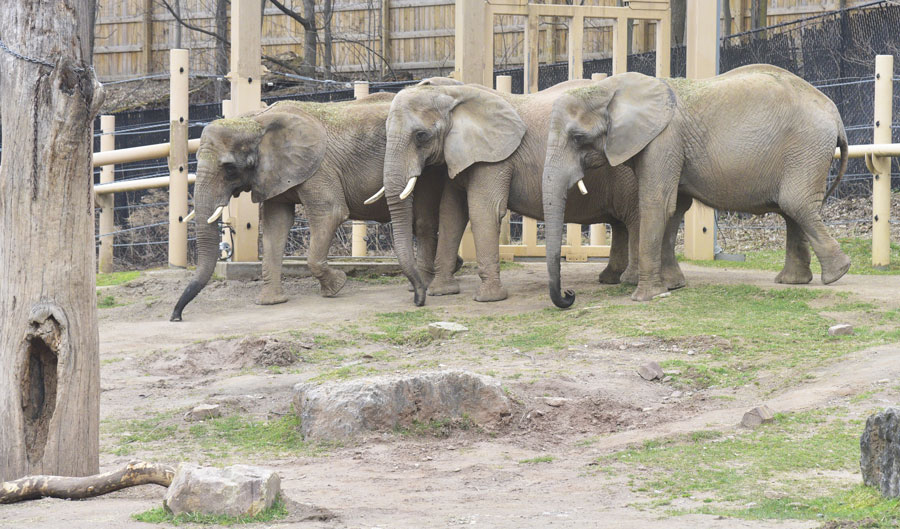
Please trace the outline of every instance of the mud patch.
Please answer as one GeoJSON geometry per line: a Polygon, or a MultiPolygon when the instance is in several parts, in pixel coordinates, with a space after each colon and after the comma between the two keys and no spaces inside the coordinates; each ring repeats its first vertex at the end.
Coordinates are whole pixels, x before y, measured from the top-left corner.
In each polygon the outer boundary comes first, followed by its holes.
{"type": "Polygon", "coordinates": [[[258,367],[288,366],[300,361],[302,352],[312,346],[303,342],[277,337],[267,336],[265,337],[249,337],[237,339],[217,340],[195,344],[173,351],[161,353],[149,360],[145,367],[147,373],[154,375],[173,375],[190,376],[207,375],[218,372],[258,367]]]}

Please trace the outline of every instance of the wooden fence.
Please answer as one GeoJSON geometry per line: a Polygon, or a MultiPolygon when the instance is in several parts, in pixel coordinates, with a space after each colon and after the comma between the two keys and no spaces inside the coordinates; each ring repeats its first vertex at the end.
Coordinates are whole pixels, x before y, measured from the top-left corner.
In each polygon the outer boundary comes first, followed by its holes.
{"type": "MultiPolygon", "coordinates": [[[[332,22],[334,71],[342,73],[356,73],[354,77],[365,77],[362,72],[377,75],[383,68],[382,57],[387,57],[393,70],[418,76],[431,73],[446,73],[454,67],[455,2],[450,0],[334,0],[332,22]],[[383,46],[386,41],[388,54],[383,46]]],[[[125,79],[168,71],[168,50],[178,48],[178,21],[158,0],[100,0],[95,35],[94,65],[101,80],[125,79]]],[[[262,23],[262,54],[276,56],[289,52],[302,56],[304,31],[298,23],[267,2],[262,23]]],[[[494,54],[496,67],[501,68],[523,64],[525,17],[499,15],[495,20],[494,54]]],[[[837,8],[839,0],[769,0],[768,24],[775,24],[837,8]]],[[[567,29],[564,18],[540,17],[540,62],[566,61],[567,29]]],[[[215,73],[215,38],[182,26],[180,47],[191,50],[191,71],[197,73],[215,73]]],[[[585,19],[583,58],[590,59],[609,57],[612,49],[612,21],[585,19]]],[[[170,5],[179,4],[181,16],[188,24],[215,33],[215,0],[168,0],[170,5]]],[[[631,51],[640,52],[655,49],[654,23],[635,21],[631,51]]],[[[734,31],[749,27],[749,0],[730,0],[735,18],[734,31]],[[737,19],[738,11],[743,11],[743,25],[737,19]]],[[[585,5],[616,5],[616,0],[586,0],[585,5]]],[[[284,0],[287,6],[302,12],[301,0],[284,0]]],[[[319,32],[318,67],[323,65],[323,46],[319,32]]],[[[317,2],[317,26],[323,25],[321,2],[317,2]]],[[[859,5],[863,0],[847,0],[847,6],[859,5]]]]}

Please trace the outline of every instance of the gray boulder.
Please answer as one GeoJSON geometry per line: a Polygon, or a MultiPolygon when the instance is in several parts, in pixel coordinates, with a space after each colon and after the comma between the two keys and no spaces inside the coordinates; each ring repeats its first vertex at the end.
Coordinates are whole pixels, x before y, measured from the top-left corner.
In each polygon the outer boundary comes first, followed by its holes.
{"type": "Polygon", "coordinates": [[[462,332],[468,331],[468,328],[460,324],[453,322],[439,321],[441,322],[435,322],[428,325],[428,330],[431,336],[436,339],[443,339],[451,337],[462,332]]]}
{"type": "Polygon", "coordinates": [[[860,448],[861,452],[860,465],[863,480],[866,485],[878,488],[885,497],[900,497],[900,408],[891,407],[868,418],[860,442],[860,448]]]}
{"type": "Polygon", "coordinates": [[[662,379],[665,375],[660,365],[656,361],[652,361],[639,367],[637,371],[642,378],[649,381],[662,379]]]}
{"type": "Polygon", "coordinates": [[[189,512],[217,515],[242,516],[254,516],[272,505],[280,491],[280,476],[272,470],[248,465],[236,465],[225,468],[202,467],[194,464],[182,463],[178,468],[175,476],[165,495],[164,508],[175,515],[189,512]]]}
{"type": "Polygon", "coordinates": [[[399,377],[380,377],[348,382],[319,385],[311,383],[302,383],[295,386],[294,407],[301,419],[301,433],[307,439],[334,440],[347,439],[365,431],[389,431],[399,427],[407,427],[416,422],[466,417],[480,426],[492,426],[512,413],[511,402],[499,384],[491,378],[462,371],[446,371],[399,377]]]}

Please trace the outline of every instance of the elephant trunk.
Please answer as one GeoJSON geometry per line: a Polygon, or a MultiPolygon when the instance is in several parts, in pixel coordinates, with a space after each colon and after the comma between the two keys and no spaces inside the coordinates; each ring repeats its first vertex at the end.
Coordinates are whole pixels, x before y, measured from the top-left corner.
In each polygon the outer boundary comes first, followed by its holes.
{"type": "Polygon", "coordinates": [[[576,182],[584,175],[572,174],[572,165],[561,161],[548,150],[548,155],[542,180],[543,188],[543,205],[545,224],[546,252],[546,259],[549,278],[549,291],[551,299],[558,308],[568,308],[575,302],[575,291],[567,290],[563,293],[561,287],[560,261],[561,253],[562,235],[568,190],[568,182],[576,182]]]}
{"type": "Polygon", "coordinates": [[[417,269],[413,241],[413,204],[414,196],[409,196],[404,199],[399,198],[409,185],[410,177],[415,178],[417,174],[410,175],[403,154],[406,150],[393,148],[393,142],[389,141],[385,165],[384,178],[387,200],[391,217],[394,249],[403,272],[414,287],[414,301],[416,306],[424,306],[426,298],[426,286],[417,269]]]}
{"type": "Polygon", "coordinates": [[[207,219],[213,214],[216,204],[215,197],[222,193],[214,193],[209,189],[211,185],[207,178],[209,172],[198,169],[198,178],[195,192],[197,267],[192,279],[183,292],[176,305],[170,318],[173,322],[182,320],[182,312],[186,305],[192,301],[206,285],[211,277],[219,257],[219,245],[220,235],[217,223],[208,223],[207,219]]]}

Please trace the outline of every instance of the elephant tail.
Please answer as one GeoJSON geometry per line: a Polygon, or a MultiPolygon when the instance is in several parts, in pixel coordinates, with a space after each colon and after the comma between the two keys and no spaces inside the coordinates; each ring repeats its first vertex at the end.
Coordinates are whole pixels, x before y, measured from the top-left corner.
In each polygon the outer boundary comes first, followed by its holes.
{"type": "Polygon", "coordinates": [[[839,119],[839,132],[837,140],[837,145],[840,149],[840,166],[836,177],[826,192],[823,198],[823,203],[829,197],[839,184],[846,171],[848,163],[848,143],[845,130],[842,123],[839,119]]]}

